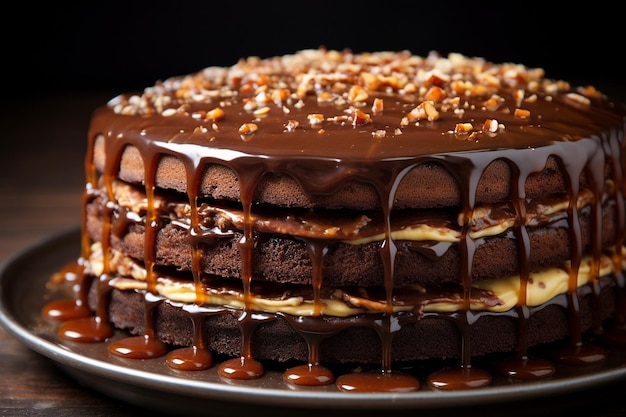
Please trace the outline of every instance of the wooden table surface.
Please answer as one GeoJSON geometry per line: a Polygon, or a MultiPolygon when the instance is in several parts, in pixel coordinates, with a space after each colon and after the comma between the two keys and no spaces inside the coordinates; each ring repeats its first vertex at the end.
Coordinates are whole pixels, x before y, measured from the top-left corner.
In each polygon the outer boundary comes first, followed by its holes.
{"type": "MultiPolygon", "coordinates": [[[[95,107],[110,98],[110,93],[78,94],[65,97],[51,96],[7,102],[2,101],[0,120],[3,131],[0,154],[0,262],[6,261],[13,255],[47,237],[80,224],[81,195],[84,181],[83,158],[86,146],[86,131],[90,115],[95,107]]],[[[26,347],[0,325],[0,416],[135,416],[146,411],[113,399],[80,384],[68,376],[52,361],[26,347]]]]}
{"type": "MultiPolygon", "coordinates": [[[[93,94],[42,97],[7,102],[1,100],[0,125],[2,132],[0,139],[0,262],[9,260],[12,255],[57,232],[80,225],[80,200],[84,178],[83,167],[87,127],[91,111],[112,96],[107,91],[93,94]]],[[[50,360],[26,347],[0,325],[0,416],[129,416],[147,413],[145,409],[105,395],[79,383],[67,375],[50,360]]],[[[581,415],[598,417],[621,416],[626,415],[626,380],[580,392],[526,403],[530,414],[543,415],[542,411],[550,410],[550,415],[581,415]]],[[[495,406],[504,415],[511,415],[513,410],[506,403],[495,406]]],[[[207,415],[211,415],[211,406],[207,404],[207,415]]],[[[150,415],[159,415],[156,411],[150,410],[150,415]]]]}

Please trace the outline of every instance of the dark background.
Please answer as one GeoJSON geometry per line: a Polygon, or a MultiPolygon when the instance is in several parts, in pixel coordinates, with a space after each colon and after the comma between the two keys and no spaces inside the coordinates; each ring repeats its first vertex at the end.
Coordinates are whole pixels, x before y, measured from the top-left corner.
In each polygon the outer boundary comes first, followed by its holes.
{"type": "Polygon", "coordinates": [[[618,8],[619,2],[592,1],[575,6],[573,2],[556,3],[523,0],[458,2],[430,0],[426,1],[365,0],[335,1],[316,0],[283,2],[257,0],[251,1],[214,1],[84,1],[73,4],[17,2],[3,12],[0,34],[3,42],[2,70],[6,78],[4,99],[22,95],[93,90],[117,92],[140,89],[166,77],[195,71],[209,65],[232,65],[241,57],[252,55],[264,57],[289,53],[306,48],[351,49],[355,52],[407,49],[421,56],[435,49],[443,54],[455,52],[484,57],[493,61],[507,61],[545,68],[547,76],[603,86],[622,83],[625,31],[625,20],[618,8]]]}

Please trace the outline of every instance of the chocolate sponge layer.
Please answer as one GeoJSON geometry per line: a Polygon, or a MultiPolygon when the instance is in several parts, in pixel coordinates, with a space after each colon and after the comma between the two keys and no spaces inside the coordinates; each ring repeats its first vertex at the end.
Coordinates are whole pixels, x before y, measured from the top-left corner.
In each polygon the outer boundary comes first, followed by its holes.
{"type": "MultiPolygon", "coordinates": [[[[459,329],[450,317],[441,314],[402,321],[401,329],[393,336],[392,355],[394,361],[407,361],[431,358],[460,358],[461,352],[459,329]]],[[[381,363],[381,339],[371,327],[355,325],[355,318],[325,318],[342,330],[321,342],[320,358],[323,362],[338,363],[381,363]]],[[[308,361],[308,349],[305,340],[286,319],[278,315],[275,319],[264,322],[256,329],[252,338],[252,355],[258,359],[284,362],[289,360],[308,361]]],[[[470,343],[472,356],[482,356],[490,353],[516,351],[518,335],[517,320],[511,316],[484,314],[472,326],[470,343]]],[[[529,320],[528,341],[529,347],[568,338],[570,327],[567,311],[557,297],[548,304],[533,310],[529,320]]],[[[207,315],[203,320],[203,334],[207,347],[217,353],[239,357],[241,346],[241,334],[235,314],[226,312],[222,314],[207,315]]],[[[157,305],[154,325],[159,339],[173,346],[190,346],[194,344],[192,320],[178,306],[165,301],[157,305]]],[[[143,334],[146,329],[143,296],[142,292],[113,290],[110,297],[109,320],[118,327],[127,330],[133,334],[143,334]]],[[[614,286],[606,279],[600,297],[600,314],[604,319],[612,316],[615,306],[614,286]]],[[[581,329],[586,330],[591,329],[593,311],[591,294],[587,294],[580,301],[581,329]]],[[[91,307],[95,309],[95,293],[92,287],[91,307]]]]}
{"type": "MultiPolygon", "coordinates": [[[[308,195],[301,187],[296,180],[288,175],[267,174],[261,179],[255,194],[255,201],[283,207],[308,207],[347,208],[360,210],[380,208],[380,202],[376,190],[369,184],[357,181],[348,181],[339,191],[332,194],[308,195]]],[[[461,198],[460,187],[451,174],[439,164],[433,162],[418,165],[400,182],[393,205],[398,208],[408,208],[447,207],[460,205],[461,198]]],[[[511,196],[512,173],[510,165],[502,160],[494,160],[484,171],[477,186],[476,201],[480,203],[493,203],[505,201],[511,196]]],[[[202,196],[218,200],[224,199],[235,201],[240,201],[240,185],[235,172],[222,165],[214,164],[208,166],[202,176],[200,190],[202,196]]],[[[529,176],[526,182],[526,197],[533,198],[566,190],[563,172],[554,158],[549,158],[543,171],[529,176]]],[[[156,185],[160,188],[185,193],[187,189],[187,179],[184,166],[180,160],[166,154],[160,159],[156,172],[156,185]]],[[[144,162],[138,150],[132,146],[128,146],[122,154],[118,178],[129,183],[144,184],[144,162]]],[[[105,157],[104,140],[97,139],[94,148],[94,161],[97,168],[103,171],[105,157]]],[[[581,184],[585,184],[586,180],[582,177],[581,184]]]]}

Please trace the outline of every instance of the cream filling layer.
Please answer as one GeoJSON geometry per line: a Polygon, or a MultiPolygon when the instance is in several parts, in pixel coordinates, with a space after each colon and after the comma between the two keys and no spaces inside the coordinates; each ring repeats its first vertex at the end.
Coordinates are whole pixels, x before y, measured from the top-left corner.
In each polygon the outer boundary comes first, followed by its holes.
{"type": "MultiPolygon", "coordinates": [[[[385,231],[362,233],[371,221],[366,215],[355,216],[353,220],[345,223],[345,231],[334,222],[322,221],[309,221],[289,215],[280,221],[252,212],[252,221],[259,229],[278,234],[286,234],[306,238],[323,236],[327,239],[335,240],[354,245],[359,245],[382,241],[386,238],[385,231]]],[[[407,224],[390,231],[390,236],[393,240],[418,241],[459,242],[461,235],[460,229],[465,221],[464,214],[459,214],[456,220],[459,229],[438,225],[434,226],[422,223],[407,224]]],[[[499,235],[514,227],[516,220],[514,214],[497,216],[497,220],[491,219],[494,208],[489,206],[478,206],[471,213],[469,236],[473,239],[499,235]]],[[[555,219],[560,218],[568,210],[569,202],[566,196],[552,196],[545,204],[533,204],[531,209],[527,207],[525,225],[531,227],[549,223],[555,219]]],[[[140,216],[148,209],[148,201],[144,193],[123,182],[114,182],[114,194],[118,205],[140,216]]],[[[217,226],[229,224],[240,230],[243,230],[243,214],[233,209],[223,209],[204,205],[197,211],[206,216],[212,215],[218,217],[217,226]]],[[[190,227],[190,205],[184,202],[168,203],[163,197],[156,195],[152,204],[156,210],[170,210],[178,223],[190,227]]],[[[593,196],[589,190],[584,189],[579,192],[576,204],[579,210],[592,202],[593,196]]]]}
{"type": "MultiPolygon", "coordinates": [[[[238,309],[248,308],[257,311],[288,314],[298,316],[310,316],[318,314],[340,317],[346,317],[359,314],[386,311],[385,303],[348,294],[339,288],[335,289],[330,297],[325,297],[317,301],[299,296],[288,296],[277,299],[265,298],[254,294],[246,301],[242,291],[203,287],[199,290],[193,282],[178,280],[164,276],[157,276],[151,290],[163,297],[176,302],[223,306],[238,309]]],[[[569,287],[570,274],[566,269],[550,268],[530,275],[526,285],[526,305],[530,307],[538,306],[567,291],[569,287]]],[[[505,312],[516,306],[519,300],[521,281],[520,276],[511,276],[505,278],[473,283],[474,288],[491,292],[499,301],[495,303],[474,302],[470,303],[470,310],[483,311],[505,312]]],[[[116,277],[110,280],[109,285],[120,290],[148,290],[147,273],[144,267],[138,264],[118,251],[112,249],[108,265],[116,277]]],[[[445,302],[424,302],[422,306],[403,303],[393,305],[393,312],[420,310],[426,312],[452,312],[463,309],[464,299],[460,295],[445,302]]],[[[86,271],[98,277],[104,273],[102,246],[94,242],[86,271]]],[[[578,270],[577,279],[577,287],[587,284],[591,278],[591,260],[585,257],[578,270]]],[[[613,272],[612,263],[608,257],[602,256],[599,276],[604,276],[613,272]]],[[[406,289],[427,294],[428,289],[416,286],[406,289]]]]}

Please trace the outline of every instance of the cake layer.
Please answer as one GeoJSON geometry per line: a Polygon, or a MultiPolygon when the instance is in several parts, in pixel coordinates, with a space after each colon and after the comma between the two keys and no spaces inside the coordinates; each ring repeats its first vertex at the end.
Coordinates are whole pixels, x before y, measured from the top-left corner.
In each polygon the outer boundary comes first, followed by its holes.
{"type": "Polygon", "coordinates": [[[175,302],[187,303],[191,306],[212,308],[216,306],[258,313],[279,313],[294,316],[325,316],[348,317],[365,313],[388,312],[410,312],[418,316],[432,312],[458,312],[464,309],[508,313],[523,302],[526,307],[537,307],[566,292],[573,285],[578,288],[599,283],[598,275],[604,279],[604,284],[612,283],[611,276],[614,265],[606,255],[599,260],[598,271],[593,271],[592,257],[583,259],[578,269],[575,284],[570,283],[571,277],[569,266],[545,268],[526,277],[513,275],[474,282],[463,298],[464,289],[460,283],[433,282],[424,285],[414,284],[396,285],[387,300],[387,291],[381,286],[369,287],[357,284],[329,286],[326,282],[316,291],[311,284],[284,283],[256,280],[247,288],[241,280],[235,278],[204,274],[192,277],[171,269],[154,269],[150,281],[146,267],[115,249],[110,250],[109,256],[105,258],[101,243],[93,243],[90,257],[85,264],[87,273],[92,276],[103,276],[102,280],[108,287],[123,290],[148,290],[154,294],[175,302]],[[108,265],[109,273],[105,275],[105,260],[108,265]]]}
{"type": "MultiPolygon", "coordinates": [[[[381,208],[380,198],[374,186],[361,180],[346,178],[333,194],[307,194],[298,181],[289,173],[269,172],[261,178],[255,189],[254,202],[285,207],[322,208],[340,208],[366,210],[381,208]]],[[[455,178],[440,162],[433,160],[416,165],[399,183],[394,199],[394,207],[399,208],[431,208],[457,206],[461,203],[461,189],[455,178]]],[[[218,200],[240,201],[241,191],[237,174],[227,164],[214,163],[207,166],[203,173],[193,173],[199,176],[199,195],[218,200]]],[[[477,185],[476,198],[477,203],[494,203],[506,201],[511,195],[512,176],[510,163],[497,159],[486,167],[477,185]]],[[[566,191],[562,170],[555,158],[549,157],[540,172],[530,174],[525,183],[525,193],[530,198],[566,191]]],[[[186,193],[188,184],[184,161],[165,152],[159,159],[155,175],[155,183],[159,188],[186,193]]],[[[125,148],[121,156],[119,178],[129,183],[144,184],[144,157],[134,145],[125,148]]],[[[94,162],[99,171],[103,171],[106,157],[103,136],[95,141],[94,162]]],[[[585,185],[584,173],[580,183],[585,185]]]]}
{"type": "MultiPolygon", "coordinates": [[[[433,313],[422,317],[403,315],[398,316],[399,330],[395,335],[391,347],[394,362],[430,359],[459,359],[462,353],[460,332],[462,319],[452,314],[433,313]]],[[[324,363],[380,364],[382,354],[381,340],[375,330],[374,320],[381,320],[379,315],[367,315],[348,318],[318,317],[319,322],[306,322],[312,328],[327,329],[330,325],[338,332],[325,338],[320,347],[320,360],[324,363]]],[[[272,315],[262,318],[252,338],[252,354],[255,359],[286,362],[292,360],[307,362],[309,358],[306,339],[298,332],[299,324],[285,315],[272,315]]],[[[469,343],[472,357],[479,357],[492,353],[513,352],[519,347],[516,312],[512,311],[508,315],[477,314],[475,323],[471,327],[469,343]]],[[[241,332],[236,314],[229,310],[219,311],[208,308],[203,315],[201,308],[194,308],[194,313],[202,315],[202,332],[208,348],[214,352],[238,358],[242,352],[241,332]]],[[[532,346],[566,339],[571,330],[564,296],[560,296],[533,310],[528,321],[528,345],[532,346]]],[[[192,321],[182,308],[180,303],[164,301],[158,304],[155,315],[155,328],[159,338],[173,346],[192,346],[198,343],[194,338],[192,321]]],[[[146,330],[143,296],[141,292],[113,290],[109,306],[109,318],[116,326],[137,335],[144,334],[146,330]]],[[[579,289],[581,295],[580,308],[581,330],[588,331],[592,326],[596,311],[592,305],[594,301],[588,286],[579,289]]],[[[599,300],[601,318],[606,319],[612,316],[615,306],[614,286],[606,279],[599,300]]],[[[94,296],[91,307],[96,308],[94,296]]]]}

